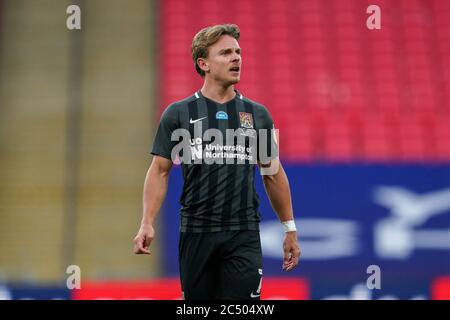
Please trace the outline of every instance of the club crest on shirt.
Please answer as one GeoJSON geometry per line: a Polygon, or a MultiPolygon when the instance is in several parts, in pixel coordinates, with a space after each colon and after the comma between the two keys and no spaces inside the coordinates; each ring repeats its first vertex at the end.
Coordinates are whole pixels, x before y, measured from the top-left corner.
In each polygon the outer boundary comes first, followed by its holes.
{"type": "Polygon", "coordinates": [[[241,127],[249,129],[253,128],[253,118],[251,113],[243,112],[239,112],[239,115],[241,127]]]}

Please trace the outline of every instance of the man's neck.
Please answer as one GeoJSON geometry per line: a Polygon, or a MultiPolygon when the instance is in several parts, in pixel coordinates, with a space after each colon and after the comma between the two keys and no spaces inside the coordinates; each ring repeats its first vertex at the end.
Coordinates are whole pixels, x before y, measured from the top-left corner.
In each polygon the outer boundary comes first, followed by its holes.
{"type": "Polygon", "coordinates": [[[211,85],[207,83],[207,81],[206,80],[201,90],[201,92],[203,96],[219,103],[223,103],[232,100],[235,96],[236,94],[234,90],[234,86],[232,85],[225,87],[224,87],[217,85],[211,85]]]}

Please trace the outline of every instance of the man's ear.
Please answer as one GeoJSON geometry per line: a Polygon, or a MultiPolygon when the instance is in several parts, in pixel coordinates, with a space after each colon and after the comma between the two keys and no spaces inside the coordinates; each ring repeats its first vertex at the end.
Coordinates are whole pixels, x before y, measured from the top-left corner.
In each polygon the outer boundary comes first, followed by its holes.
{"type": "Polygon", "coordinates": [[[204,58],[198,58],[197,61],[197,63],[201,70],[205,71],[203,72],[207,72],[209,71],[209,67],[204,58]]]}

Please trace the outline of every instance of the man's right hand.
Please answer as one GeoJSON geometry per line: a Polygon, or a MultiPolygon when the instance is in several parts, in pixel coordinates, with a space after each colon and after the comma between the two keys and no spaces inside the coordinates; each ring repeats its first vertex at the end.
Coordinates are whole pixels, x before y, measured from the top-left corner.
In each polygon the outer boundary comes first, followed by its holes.
{"type": "Polygon", "coordinates": [[[152,241],[155,233],[152,225],[141,225],[141,226],[135,238],[134,239],[134,253],[137,254],[150,254],[149,248],[152,241]]]}

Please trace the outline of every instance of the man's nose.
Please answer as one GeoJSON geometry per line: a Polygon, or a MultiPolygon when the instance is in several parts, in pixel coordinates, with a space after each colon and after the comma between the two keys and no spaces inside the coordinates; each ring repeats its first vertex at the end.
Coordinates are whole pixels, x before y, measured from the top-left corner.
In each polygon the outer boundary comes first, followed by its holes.
{"type": "Polygon", "coordinates": [[[235,53],[234,53],[232,58],[232,62],[235,62],[240,61],[241,58],[239,54],[235,53]]]}

